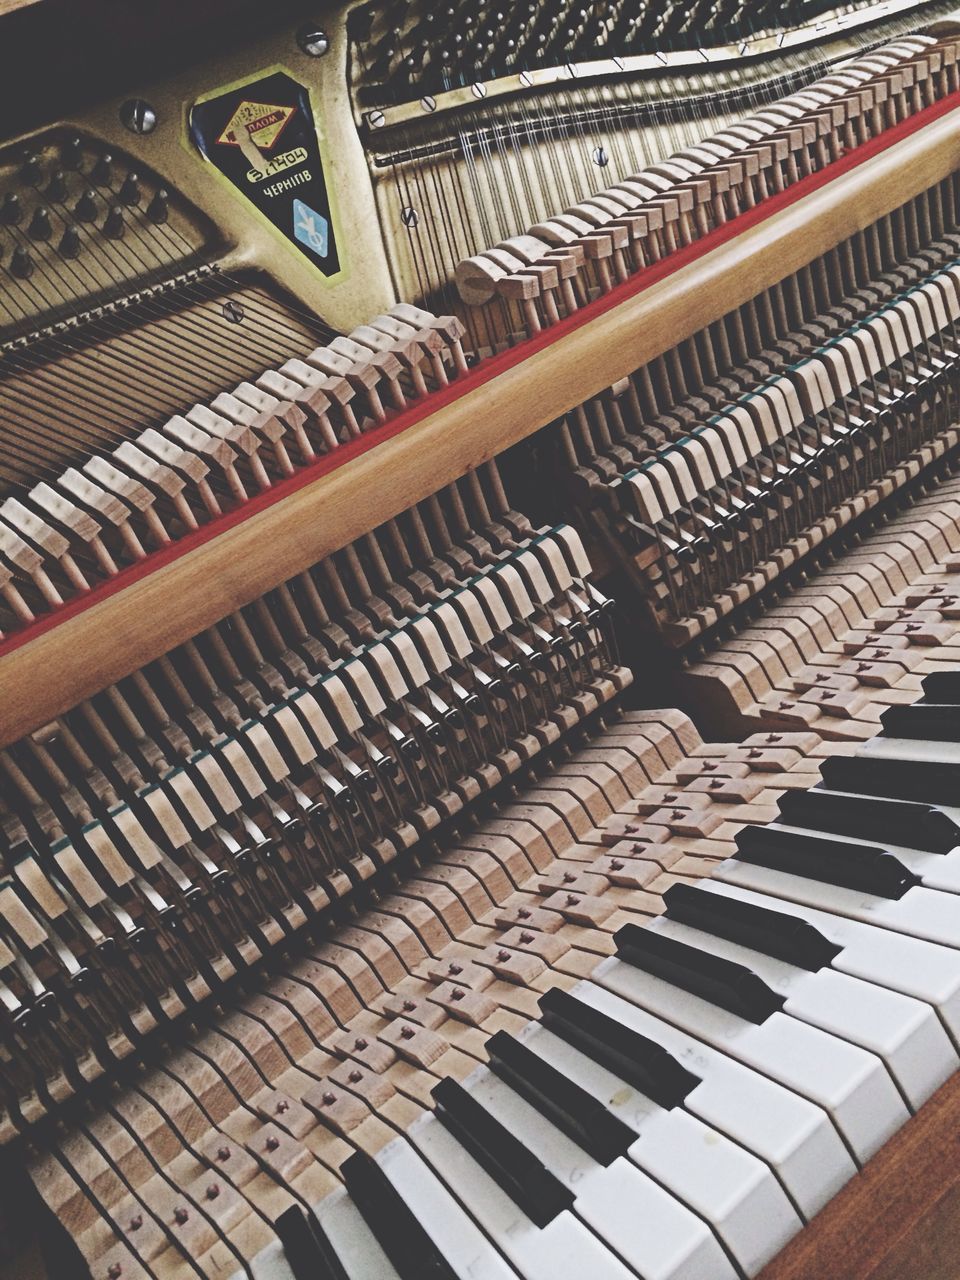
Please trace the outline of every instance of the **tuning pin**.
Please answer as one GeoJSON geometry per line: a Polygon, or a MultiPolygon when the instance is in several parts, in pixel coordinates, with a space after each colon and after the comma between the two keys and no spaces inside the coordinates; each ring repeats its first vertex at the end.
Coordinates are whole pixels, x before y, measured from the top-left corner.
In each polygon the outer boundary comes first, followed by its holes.
{"type": "Polygon", "coordinates": [[[28,234],[32,239],[43,241],[49,240],[52,234],[52,227],[48,211],[45,207],[39,206],[34,212],[28,228],[28,234]]]}
{"type": "Polygon", "coordinates": [[[6,225],[16,225],[22,219],[23,211],[18,195],[13,192],[8,192],[0,206],[0,222],[6,225]]]}
{"type": "Polygon", "coordinates": [[[26,248],[18,245],[15,249],[10,264],[10,272],[17,279],[25,280],[30,277],[34,269],[34,263],[26,248]]]}
{"type": "Polygon", "coordinates": [[[112,179],[112,155],[109,153],[103,153],[99,158],[92,172],[92,178],[94,183],[99,186],[109,186],[112,179]]]}
{"type": "Polygon", "coordinates": [[[153,223],[160,225],[167,222],[169,215],[169,195],[167,190],[161,187],[157,189],[147,209],[147,215],[153,223]]]}
{"type": "Polygon", "coordinates": [[[97,206],[95,193],[88,188],[80,197],[74,210],[74,215],[79,222],[93,222],[97,215],[97,206]]]}
{"type": "Polygon", "coordinates": [[[120,239],[124,236],[126,228],[123,209],[121,205],[114,205],[110,209],[103,226],[104,235],[112,239],[120,239]]]}
{"type": "Polygon", "coordinates": [[[136,206],[140,203],[141,195],[138,173],[131,171],[127,175],[119,191],[119,197],[122,203],[128,206],[136,206]]]}
{"type": "Polygon", "coordinates": [[[61,203],[65,202],[67,195],[67,185],[65,175],[62,170],[58,170],[52,175],[45,192],[46,198],[52,203],[61,203]]]}
{"type": "Polygon", "coordinates": [[[62,154],[62,161],[65,168],[72,171],[81,171],[83,163],[82,143],[79,136],[73,136],[64,143],[62,154]]]}
{"type": "Polygon", "coordinates": [[[42,164],[38,155],[31,153],[25,157],[23,167],[20,175],[21,179],[25,184],[36,187],[41,185],[44,175],[42,164]]]}
{"type": "Polygon", "coordinates": [[[79,256],[81,249],[81,241],[78,229],[70,224],[65,230],[58,247],[59,255],[65,259],[73,259],[79,256]]]}

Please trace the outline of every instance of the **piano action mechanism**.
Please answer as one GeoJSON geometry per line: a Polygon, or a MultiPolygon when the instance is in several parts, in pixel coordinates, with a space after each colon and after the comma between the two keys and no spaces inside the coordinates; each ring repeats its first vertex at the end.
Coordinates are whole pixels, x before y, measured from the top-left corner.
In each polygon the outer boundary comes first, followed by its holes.
{"type": "Polygon", "coordinates": [[[0,182],[0,1162],[2,1274],[68,1280],[636,1277],[648,1280],[946,1279],[956,1268],[960,1117],[960,426],[960,28],[937,3],[676,6],[357,3],[318,15],[291,1],[267,16],[248,3],[120,17],[106,0],[74,9],[7,4],[0,182]]]}

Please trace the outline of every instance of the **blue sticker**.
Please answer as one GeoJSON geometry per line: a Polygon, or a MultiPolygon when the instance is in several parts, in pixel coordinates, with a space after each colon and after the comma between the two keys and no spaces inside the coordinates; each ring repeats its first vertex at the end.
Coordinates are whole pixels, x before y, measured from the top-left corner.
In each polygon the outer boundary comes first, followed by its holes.
{"type": "Polygon", "coordinates": [[[293,207],[294,234],[297,240],[303,244],[319,257],[326,258],[328,251],[328,242],[329,224],[326,218],[298,199],[294,199],[293,207]]]}

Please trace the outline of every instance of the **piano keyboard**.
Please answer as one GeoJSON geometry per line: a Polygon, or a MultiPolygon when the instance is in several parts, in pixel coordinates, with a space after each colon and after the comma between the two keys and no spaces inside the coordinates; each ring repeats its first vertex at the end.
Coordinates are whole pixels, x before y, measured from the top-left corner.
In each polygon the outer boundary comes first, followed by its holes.
{"type": "MultiPolygon", "coordinates": [[[[873,801],[875,762],[898,757],[902,740],[885,736],[865,745],[827,743],[810,732],[762,732],[739,743],[705,744],[679,713],[629,712],[582,747],[563,752],[533,787],[440,847],[327,940],[283,961],[278,972],[78,1124],[30,1169],[44,1200],[72,1233],[95,1275],[166,1276],[188,1256],[201,1276],[225,1273],[275,1280],[316,1276],[547,1276],[574,1265],[585,1275],[711,1278],[758,1275],[957,1072],[960,1037],[960,938],[952,866],[960,816],[943,797],[951,749],[928,741],[905,796],[873,801]]],[[[905,710],[922,726],[956,705],[957,681],[941,681],[905,710]]]]}

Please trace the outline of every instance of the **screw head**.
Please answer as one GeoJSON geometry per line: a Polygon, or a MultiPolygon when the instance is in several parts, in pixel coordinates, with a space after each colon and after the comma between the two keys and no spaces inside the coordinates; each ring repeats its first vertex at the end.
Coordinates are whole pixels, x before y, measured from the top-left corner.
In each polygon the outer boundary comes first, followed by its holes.
{"type": "Polygon", "coordinates": [[[519,919],[529,919],[531,915],[530,909],[525,908],[521,908],[517,911],[517,915],[519,919]]]}
{"type": "Polygon", "coordinates": [[[270,1135],[266,1138],[265,1145],[265,1150],[269,1152],[276,1151],[280,1144],[279,1139],[274,1135],[270,1135]]]}
{"type": "Polygon", "coordinates": [[[409,1012],[415,1010],[417,1006],[415,1001],[409,999],[403,1000],[403,1010],[409,1012]]]}
{"type": "Polygon", "coordinates": [[[216,1183],[210,1183],[205,1190],[205,1196],[207,1200],[212,1201],[219,1197],[220,1193],[220,1186],[216,1183]]]}
{"type": "Polygon", "coordinates": [[[520,942],[526,946],[534,940],[534,935],[529,932],[525,931],[520,934],[520,942]]]}
{"type": "Polygon", "coordinates": [[[417,211],[413,208],[408,206],[401,209],[401,221],[404,226],[410,228],[417,227],[419,220],[419,216],[417,211]]]}
{"type": "Polygon", "coordinates": [[[142,1214],[137,1214],[129,1221],[128,1230],[132,1232],[139,1230],[143,1224],[143,1219],[142,1214]]]}
{"type": "Polygon", "coordinates": [[[566,901],[568,906],[573,906],[578,905],[580,900],[578,896],[574,894],[567,894],[566,901]]]}
{"type": "Polygon", "coordinates": [[[217,1156],[217,1160],[221,1162],[225,1162],[231,1157],[231,1152],[229,1148],[225,1146],[218,1147],[217,1156]]]}
{"type": "Polygon", "coordinates": [[[496,956],[498,961],[505,962],[510,959],[510,952],[505,949],[499,949],[496,956]]]}
{"type": "Polygon", "coordinates": [[[301,26],[296,33],[296,41],[301,52],[311,57],[322,57],[329,51],[330,43],[326,32],[315,22],[308,22],[301,26]]]}
{"type": "Polygon", "coordinates": [[[281,1115],[288,1111],[290,1105],[287,1100],[282,1099],[277,1102],[275,1110],[277,1115],[281,1115]]]}
{"type": "Polygon", "coordinates": [[[400,1034],[402,1039],[408,1040],[414,1037],[415,1033],[415,1029],[408,1025],[406,1025],[401,1028],[400,1034]]]}
{"type": "Polygon", "coordinates": [[[448,973],[454,976],[456,976],[462,973],[462,966],[455,962],[451,962],[448,967],[448,973]]]}
{"type": "Polygon", "coordinates": [[[361,1071],[354,1069],[349,1074],[348,1078],[351,1083],[357,1083],[361,1081],[363,1077],[361,1071]]]}
{"type": "Polygon", "coordinates": [[[464,990],[461,988],[455,988],[451,993],[451,999],[454,1001],[459,1001],[463,999],[465,994],[464,990]]]}
{"type": "Polygon", "coordinates": [[[119,113],[121,124],[132,133],[139,135],[145,135],[151,133],[157,125],[157,115],[155,109],[142,98],[127,99],[121,106],[119,113]]]}
{"type": "Polygon", "coordinates": [[[617,859],[613,859],[615,860],[611,860],[610,865],[611,870],[616,871],[622,870],[624,865],[623,862],[617,859]]]}
{"type": "Polygon", "coordinates": [[[322,1101],[325,1106],[333,1105],[336,1101],[336,1096],[333,1092],[327,1091],[322,1094],[322,1101]]]}
{"type": "Polygon", "coordinates": [[[178,1206],[174,1212],[174,1221],[179,1225],[184,1225],[189,1219],[189,1214],[187,1209],[183,1206],[178,1206]]]}
{"type": "Polygon", "coordinates": [[[122,1266],[119,1262],[115,1262],[109,1265],[106,1275],[107,1275],[107,1280],[119,1280],[119,1278],[122,1274],[122,1266]]]}

